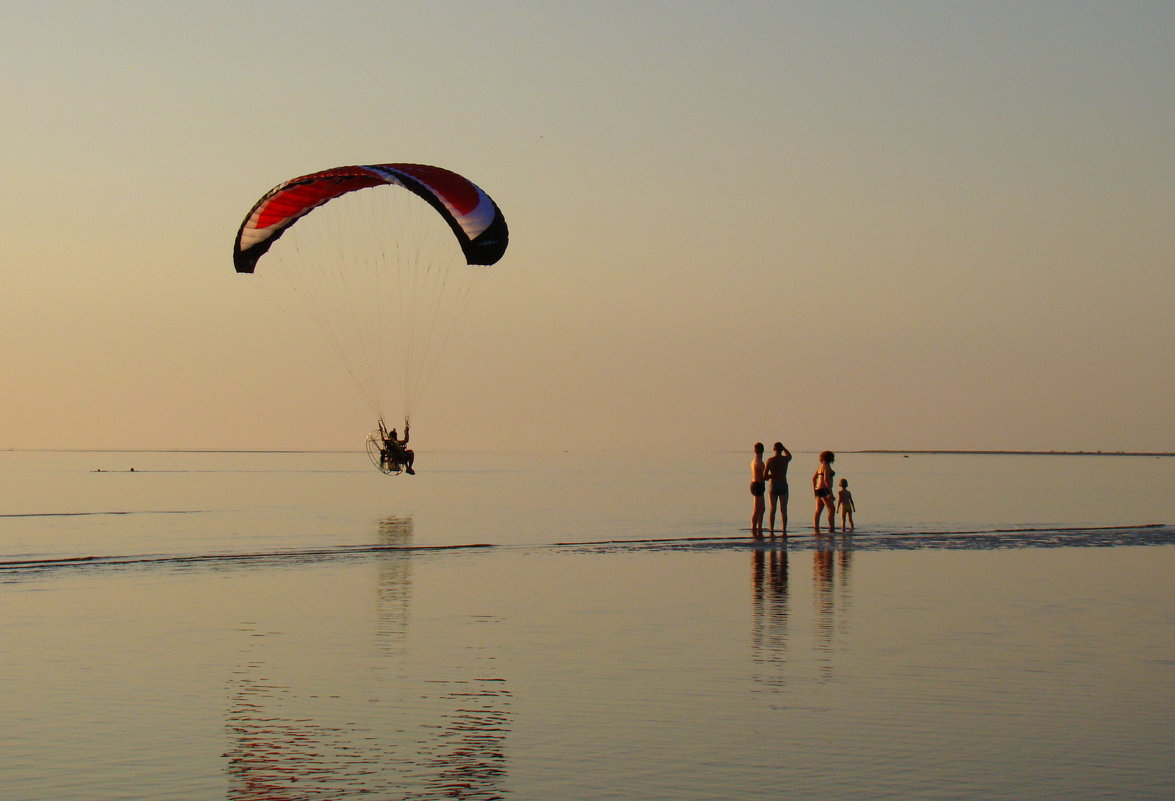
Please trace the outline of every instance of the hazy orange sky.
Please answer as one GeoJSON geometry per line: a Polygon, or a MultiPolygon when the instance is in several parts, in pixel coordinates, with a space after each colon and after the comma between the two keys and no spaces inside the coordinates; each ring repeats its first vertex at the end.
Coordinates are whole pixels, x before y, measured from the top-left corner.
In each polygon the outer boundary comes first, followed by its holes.
{"type": "Polygon", "coordinates": [[[7,157],[0,211],[5,289],[0,295],[0,447],[358,448],[374,421],[348,381],[233,269],[230,251],[240,218],[266,189],[295,175],[346,163],[419,162],[445,166],[472,177],[498,201],[511,227],[512,246],[473,298],[414,423],[418,448],[737,450],[781,438],[794,450],[884,448],[1175,450],[1175,4],[1136,2],[474,3],[34,2],[0,5],[0,139],[7,157]]]}

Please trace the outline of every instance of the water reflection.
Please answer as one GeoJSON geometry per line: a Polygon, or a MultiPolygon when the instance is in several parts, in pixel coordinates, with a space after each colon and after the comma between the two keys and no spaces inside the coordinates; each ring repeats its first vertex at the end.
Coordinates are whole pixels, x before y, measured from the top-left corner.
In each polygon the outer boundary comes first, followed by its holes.
{"type": "MultiPolygon", "coordinates": [[[[795,588],[790,581],[790,554],[787,542],[752,550],[752,648],[753,680],[759,691],[776,693],[784,690],[790,677],[794,680],[806,674],[806,667],[814,668],[814,681],[825,684],[833,679],[837,645],[847,632],[851,617],[851,574],[854,546],[851,537],[817,537],[812,543],[812,633],[810,650],[795,651],[795,621],[803,622],[803,615],[797,618],[792,596],[795,588]]],[[[798,547],[808,548],[807,542],[798,547]]]]}
{"type": "Polygon", "coordinates": [[[757,548],[752,551],[752,621],[752,661],[756,668],[753,678],[756,684],[769,690],[781,689],[785,684],[789,615],[789,556],[786,544],[768,549],[757,548]]]}
{"type": "MultiPolygon", "coordinates": [[[[512,728],[511,691],[495,668],[495,651],[479,646],[473,633],[450,660],[427,653],[421,661],[428,676],[414,676],[408,659],[412,588],[411,549],[379,558],[373,656],[364,661],[363,643],[342,642],[340,648],[358,647],[350,660],[299,635],[262,631],[256,623],[241,626],[250,639],[229,682],[229,702],[226,714],[228,797],[229,801],[285,801],[363,797],[429,799],[500,799],[508,796],[506,740],[512,728]],[[280,681],[277,676],[302,677],[280,681]]],[[[379,522],[379,544],[410,546],[414,527],[411,517],[390,517],[379,522]]],[[[471,628],[502,622],[494,618],[480,617],[469,621],[471,628]]]]}
{"type": "Polygon", "coordinates": [[[438,728],[434,743],[423,745],[419,761],[425,769],[425,784],[437,798],[480,799],[504,798],[506,791],[502,785],[507,774],[507,762],[503,744],[512,724],[512,714],[509,709],[510,693],[503,679],[476,678],[450,682],[449,692],[442,696],[455,706],[454,712],[446,716],[444,725],[438,728]]]}
{"type": "MultiPolygon", "coordinates": [[[[377,645],[384,653],[394,656],[403,656],[409,620],[412,583],[411,561],[411,551],[406,551],[394,558],[380,559],[379,564],[379,576],[376,598],[377,645]]],[[[408,546],[412,544],[415,524],[411,516],[391,516],[380,520],[377,533],[377,543],[382,546],[408,546]]]]}
{"type": "Polygon", "coordinates": [[[401,760],[392,748],[355,723],[347,720],[340,725],[324,725],[314,715],[325,716],[326,710],[309,711],[321,697],[306,697],[265,677],[274,666],[255,660],[238,669],[231,683],[233,690],[226,723],[231,745],[226,754],[229,783],[226,797],[234,801],[343,798],[373,784],[389,790],[402,784],[394,769],[401,760]]]}
{"type": "Polygon", "coordinates": [[[850,618],[849,609],[851,601],[850,580],[853,546],[851,537],[818,536],[813,546],[813,601],[815,628],[814,645],[819,677],[824,681],[832,680],[836,636],[847,630],[850,618]]]}

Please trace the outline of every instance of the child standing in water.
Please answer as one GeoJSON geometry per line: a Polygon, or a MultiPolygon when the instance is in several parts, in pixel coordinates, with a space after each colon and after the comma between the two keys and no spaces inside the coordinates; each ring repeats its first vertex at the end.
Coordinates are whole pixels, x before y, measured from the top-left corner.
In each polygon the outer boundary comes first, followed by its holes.
{"type": "Polygon", "coordinates": [[[855,531],[853,515],[855,511],[855,506],[852,495],[848,488],[847,480],[842,478],[839,483],[840,488],[838,492],[837,503],[841,517],[841,527],[842,531],[855,531]]]}

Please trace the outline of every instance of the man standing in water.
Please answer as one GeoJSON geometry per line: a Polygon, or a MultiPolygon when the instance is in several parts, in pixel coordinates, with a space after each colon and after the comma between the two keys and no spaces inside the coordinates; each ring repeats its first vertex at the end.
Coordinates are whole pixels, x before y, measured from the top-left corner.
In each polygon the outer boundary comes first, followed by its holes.
{"type": "Polygon", "coordinates": [[[750,490],[753,497],[753,509],[751,521],[751,533],[753,538],[762,539],[762,525],[765,512],[764,496],[765,492],[765,475],[766,467],[763,459],[764,447],[760,441],[754,444],[754,458],[751,463],[751,477],[750,490]]]}
{"type": "Polygon", "coordinates": [[[787,473],[792,454],[785,448],[781,442],[775,442],[773,448],[775,454],[766,461],[765,478],[770,481],[769,494],[770,505],[769,520],[769,534],[774,537],[777,503],[780,511],[781,536],[787,537],[789,490],[787,480],[787,473]]]}

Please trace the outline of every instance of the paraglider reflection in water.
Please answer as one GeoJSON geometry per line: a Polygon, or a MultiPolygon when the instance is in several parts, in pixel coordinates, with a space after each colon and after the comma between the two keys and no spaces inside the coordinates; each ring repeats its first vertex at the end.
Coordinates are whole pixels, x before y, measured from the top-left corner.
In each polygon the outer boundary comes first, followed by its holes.
{"type": "Polygon", "coordinates": [[[255,203],[240,226],[233,251],[236,272],[255,275],[298,327],[317,327],[331,363],[341,366],[379,422],[368,438],[368,452],[376,466],[385,473],[412,472],[412,451],[406,448],[409,422],[483,269],[500,261],[508,245],[508,229],[498,206],[482,189],[458,174],[442,168],[417,164],[398,163],[339,167],[297,177],[277,185],[255,203]],[[401,404],[405,423],[403,441],[383,423],[391,404],[401,404]]]}

